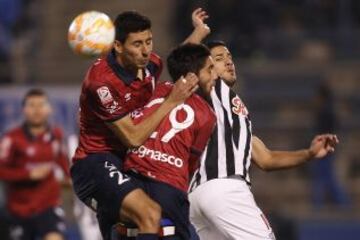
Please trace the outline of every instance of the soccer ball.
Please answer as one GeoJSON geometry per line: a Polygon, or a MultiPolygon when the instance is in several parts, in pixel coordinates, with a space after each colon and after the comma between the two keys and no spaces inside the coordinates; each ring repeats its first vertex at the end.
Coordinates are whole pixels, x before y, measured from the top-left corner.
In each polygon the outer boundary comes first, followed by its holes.
{"type": "Polygon", "coordinates": [[[104,13],[96,11],[89,11],[83,13],[79,15],[74,19],[70,25],[68,32],[68,41],[69,45],[73,51],[77,54],[84,56],[91,57],[97,57],[103,55],[109,51],[112,47],[114,41],[115,35],[115,28],[110,18],[104,13]]]}

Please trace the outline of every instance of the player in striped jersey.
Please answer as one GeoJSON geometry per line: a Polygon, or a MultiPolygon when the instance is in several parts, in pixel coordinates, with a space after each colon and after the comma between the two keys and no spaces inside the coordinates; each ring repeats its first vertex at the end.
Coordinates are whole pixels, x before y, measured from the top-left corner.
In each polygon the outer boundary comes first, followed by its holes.
{"type": "Polygon", "coordinates": [[[230,239],[243,239],[252,240],[275,239],[273,232],[264,215],[255,202],[249,187],[250,183],[249,170],[251,160],[263,170],[273,170],[294,167],[313,159],[320,158],[333,151],[335,146],[338,142],[336,135],[328,134],[315,136],[311,143],[309,148],[297,151],[270,151],[258,137],[251,135],[251,123],[247,109],[241,100],[231,89],[236,81],[236,73],[231,54],[224,43],[220,42],[210,42],[208,46],[215,64],[215,69],[222,80],[215,87],[215,92],[212,96],[212,104],[217,116],[217,126],[202,157],[199,170],[194,174],[190,187],[190,217],[201,239],[211,240],[230,239]]]}

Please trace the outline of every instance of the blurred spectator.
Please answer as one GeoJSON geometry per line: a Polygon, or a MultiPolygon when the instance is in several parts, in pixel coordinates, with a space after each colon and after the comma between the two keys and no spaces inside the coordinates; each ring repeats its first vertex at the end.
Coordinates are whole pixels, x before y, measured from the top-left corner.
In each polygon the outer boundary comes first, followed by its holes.
{"type": "Polygon", "coordinates": [[[0,0],[0,84],[10,83],[12,79],[11,75],[10,66],[10,60],[11,54],[10,50],[13,37],[13,29],[20,14],[21,10],[21,0],[0,0]]]}
{"type": "Polygon", "coordinates": [[[206,9],[211,17],[207,23],[212,26],[213,31],[212,38],[217,39],[223,39],[235,53],[235,57],[248,58],[264,57],[267,59],[288,59],[293,57],[293,53],[298,52],[302,45],[301,42],[307,39],[311,39],[323,41],[337,49],[336,53],[340,56],[357,56],[360,54],[357,42],[350,40],[356,32],[353,26],[360,25],[360,15],[358,10],[360,7],[359,1],[353,0],[307,0],[303,1],[295,0],[284,1],[272,0],[259,0],[255,1],[241,0],[213,1],[210,0],[178,1],[177,9],[179,9],[175,18],[174,23],[179,31],[176,32],[179,41],[184,38],[191,28],[191,24],[183,19],[184,14],[197,7],[202,7],[206,9]]]}
{"type": "Polygon", "coordinates": [[[59,207],[60,201],[60,184],[56,178],[59,167],[68,177],[68,160],[64,150],[62,131],[58,128],[53,128],[49,126],[48,120],[51,113],[51,109],[48,98],[43,90],[37,89],[33,89],[26,94],[23,100],[23,111],[25,119],[24,124],[9,131],[1,138],[0,145],[0,180],[3,180],[7,185],[7,209],[10,215],[10,239],[19,240],[25,239],[30,240],[40,239],[53,240],[63,240],[62,235],[65,229],[65,224],[63,221],[63,210],[59,207]]]}
{"type": "Polygon", "coordinates": [[[36,58],[40,48],[41,44],[40,40],[41,32],[40,28],[42,19],[41,15],[42,11],[41,12],[42,5],[41,1],[33,0],[21,0],[21,10],[20,14],[17,19],[16,24],[13,29],[14,35],[14,39],[12,45],[11,59],[12,69],[13,81],[17,83],[34,83],[36,75],[36,68],[35,64],[37,63],[36,58]]]}
{"type": "MultiPolygon", "coordinates": [[[[323,158],[316,161],[312,161],[310,167],[312,179],[312,199],[314,207],[318,209],[324,206],[328,197],[336,204],[345,207],[349,204],[349,199],[347,195],[340,185],[336,176],[334,169],[335,154],[333,153],[323,158]]],[[[323,83],[318,87],[315,100],[315,128],[316,134],[331,133],[336,133],[338,129],[338,121],[335,112],[333,95],[329,87],[323,83]]]]}
{"type": "Polygon", "coordinates": [[[0,84],[6,84],[14,82],[19,82],[23,83],[28,82],[32,82],[35,74],[33,68],[29,65],[34,63],[34,57],[38,49],[37,47],[33,47],[39,45],[39,13],[40,4],[35,0],[0,0],[0,84]]]}

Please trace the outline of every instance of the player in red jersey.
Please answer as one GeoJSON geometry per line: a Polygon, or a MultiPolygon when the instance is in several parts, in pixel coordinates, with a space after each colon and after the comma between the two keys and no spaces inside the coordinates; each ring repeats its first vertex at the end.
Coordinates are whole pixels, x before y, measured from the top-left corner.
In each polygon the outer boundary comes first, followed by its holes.
{"type": "Polygon", "coordinates": [[[63,150],[63,143],[62,131],[58,128],[53,128],[49,126],[48,119],[51,112],[51,108],[45,92],[39,89],[33,89],[26,94],[23,103],[23,109],[25,120],[23,125],[13,129],[8,132],[2,137],[0,145],[0,180],[7,182],[7,208],[11,216],[12,222],[12,226],[10,232],[11,239],[30,239],[59,240],[63,239],[63,232],[66,228],[62,218],[63,212],[59,207],[60,201],[60,183],[55,179],[54,172],[54,166],[59,165],[68,177],[68,160],[63,150]]]}
{"type": "MultiPolygon", "coordinates": [[[[162,207],[163,216],[170,219],[175,224],[175,234],[174,239],[190,239],[190,234],[188,228],[190,223],[188,214],[189,208],[187,193],[190,172],[197,164],[197,160],[203,151],[215,125],[215,114],[207,101],[217,78],[214,68],[214,64],[209,51],[205,46],[194,44],[185,44],[173,50],[168,57],[168,68],[173,80],[175,81],[189,72],[194,72],[199,79],[199,89],[198,94],[194,94],[183,103],[179,105],[170,112],[147,141],[139,147],[129,150],[124,164],[124,168],[136,183],[153,199],[162,207]]],[[[157,109],[172,89],[172,84],[167,82],[157,86],[150,102],[141,110],[133,111],[132,116],[137,124],[147,120],[149,115],[157,109]]]]}
{"type": "MultiPolygon", "coordinates": [[[[128,177],[122,173],[122,160],[128,147],[136,147],[140,145],[147,139],[167,113],[176,106],[181,103],[197,89],[197,77],[190,74],[186,76],[187,81],[179,81],[175,84],[171,92],[158,109],[148,116],[147,120],[135,125],[130,117],[129,113],[137,108],[144,106],[151,96],[162,68],[161,58],[152,53],[152,41],[151,24],[149,19],[135,12],[124,12],[118,16],[115,22],[116,32],[116,38],[113,50],[107,57],[96,61],[90,68],[83,83],[80,99],[80,136],[79,145],[73,158],[74,162],[71,171],[75,192],[82,201],[97,212],[100,228],[104,239],[110,239],[112,225],[120,220],[131,220],[139,226],[139,234],[137,239],[156,239],[161,215],[161,209],[159,205],[148,197],[143,191],[132,184],[128,177]]],[[[199,10],[200,19],[206,16],[199,10]]]]}

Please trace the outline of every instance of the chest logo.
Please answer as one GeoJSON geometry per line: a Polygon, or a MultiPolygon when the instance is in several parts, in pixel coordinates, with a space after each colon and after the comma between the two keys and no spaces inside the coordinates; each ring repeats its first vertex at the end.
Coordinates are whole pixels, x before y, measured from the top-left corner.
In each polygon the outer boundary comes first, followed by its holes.
{"type": "Polygon", "coordinates": [[[242,101],[238,96],[235,96],[231,101],[232,105],[232,112],[237,115],[242,116],[240,115],[247,116],[249,113],[246,107],[242,101]]]}
{"type": "Polygon", "coordinates": [[[26,155],[30,157],[33,157],[34,156],[36,151],[35,148],[36,147],[31,146],[29,147],[27,147],[26,151],[26,155]]]}

